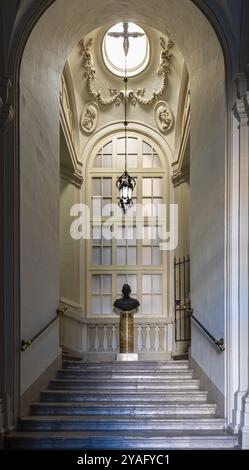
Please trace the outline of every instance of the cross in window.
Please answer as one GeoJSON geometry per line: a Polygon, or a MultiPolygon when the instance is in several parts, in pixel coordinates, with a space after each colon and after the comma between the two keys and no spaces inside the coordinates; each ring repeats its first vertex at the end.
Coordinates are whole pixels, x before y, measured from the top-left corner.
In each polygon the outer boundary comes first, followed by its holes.
{"type": "Polygon", "coordinates": [[[144,36],[144,33],[138,32],[130,32],[128,31],[129,27],[129,23],[125,22],[123,24],[123,32],[111,32],[107,35],[116,38],[122,38],[124,39],[123,44],[123,46],[125,57],[127,57],[129,49],[129,38],[131,37],[135,38],[139,37],[144,36]]]}

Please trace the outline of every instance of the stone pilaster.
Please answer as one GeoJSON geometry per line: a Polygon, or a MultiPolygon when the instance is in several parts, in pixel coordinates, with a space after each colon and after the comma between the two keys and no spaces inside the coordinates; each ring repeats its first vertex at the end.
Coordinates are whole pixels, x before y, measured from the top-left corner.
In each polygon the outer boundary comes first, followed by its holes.
{"type": "Polygon", "coordinates": [[[9,78],[5,77],[0,77],[0,129],[5,131],[12,120],[13,120],[14,114],[13,108],[11,102],[11,82],[9,78]]]}
{"type": "Polygon", "coordinates": [[[234,115],[238,122],[239,144],[239,169],[239,177],[238,206],[239,210],[238,219],[238,244],[239,248],[238,257],[238,304],[239,306],[237,328],[237,337],[235,332],[234,340],[238,342],[238,371],[237,375],[238,381],[238,388],[235,397],[235,401],[233,413],[233,427],[235,431],[239,431],[241,444],[242,448],[249,448],[249,361],[248,357],[249,349],[249,285],[248,281],[249,277],[249,250],[248,246],[249,240],[249,124],[249,101],[248,99],[249,95],[246,89],[246,80],[244,76],[237,79],[237,91],[238,97],[235,102],[233,109],[234,115]]]}
{"type": "MultiPolygon", "coordinates": [[[[247,366],[247,391],[246,395],[242,398],[242,421],[240,435],[240,441],[242,449],[249,449],[249,360],[247,366]]],[[[245,109],[247,116],[247,128],[249,128],[249,90],[243,94],[242,100],[243,99],[245,109]]],[[[248,317],[249,313],[249,308],[246,313],[247,313],[247,328],[246,332],[247,336],[247,351],[245,348],[244,353],[247,354],[248,359],[249,341],[249,321],[248,317]]],[[[249,135],[247,134],[248,139],[245,145],[247,149],[247,157],[249,160],[249,135]]],[[[247,287],[249,291],[249,280],[247,287]]],[[[248,220],[244,222],[248,224],[248,220]]]]}
{"type": "Polygon", "coordinates": [[[7,152],[6,138],[6,134],[14,117],[14,113],[11,101],[11,82],[9,78],[5,77],[0,77],[0,170],[0,218],[1,222],[0,231],[0,359],[1,365],[0,388],[0,428],[1,432],[12,429],[13,417],[11,406],[11,400],[10,395],[12,392],[13,384],[12,380],[13,372],[11,369],[9,359],[11,356],[11,347],[13,348],[9,341],[12,337],[13,329],[13,324],[11,324],[11,316],[6,306],[8,299],[6,284],[7,286],[6,276],[8,265],[12,260],[6,258],[6,245],[7,237],[6,220],[9,216],[8,199],[6,195],[8,190],[6,179],[6,166],[12,156],[7,152]]]}

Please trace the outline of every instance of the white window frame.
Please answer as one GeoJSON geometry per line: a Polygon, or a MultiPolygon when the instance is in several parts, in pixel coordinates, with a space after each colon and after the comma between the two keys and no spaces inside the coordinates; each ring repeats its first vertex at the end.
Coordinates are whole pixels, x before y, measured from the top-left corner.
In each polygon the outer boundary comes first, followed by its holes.
{"type": "MultiPolygon", "coordinates": [[[[142,240],[137,240],[138,264],[135,266],[115,265],[115,256],[117,245],[117,240],[113,238],[112,245],[112,264],[107,266],[102,265],[98,266],[93,266],[92,261],[92,239],[86,241],[86,246],[87,302],[87,317],[97,319],[116,318],[115,312],[108,314],[92,314],[92,275],[97,274],[112,274],[112,306],[117,296],[116,274],[137,274],[137,297],[141,304],[142,304],[142,274],[162,274],[162,297],[163,301],[162,314],[156,315],[142,314],[142,305],[140,308],[136,318],[147,319],[148,323],[152,319],[159,318],[161,319],[169,316],[168,307],[168,294],[169,280],[167,275],[168,267],[168,255],[166,251],[162,251],[162,264],[158,266],[150,266],[142,265],[141,261],[142,249],[142,240]]],[[[137,132],[128,132],[127,137],[132,137],[138,139],[138,168],[134,169],[127,168],[133,177],[137,178],[137,201],[142,204],[142,177],[158,177],[163,178],[163,188],[162,201],[165,205],[168,200],[168,181],[167,168],[165,158],[161,150],[153,140],[137,132]],[[142,168],[142,142],[144,141],[152,147],[160,158],[161,168],[142,168]]],[[[117,138],[124,138],[124,132],[116,132],[101,139],[92,151],[88,163],[86,183],[86,201],[89,208],[92,208],[92,178],[112,177],[112,195],[116,194],[116,180],[120,175],[124,168],[94,168],[94,161],[96,156],[105,145],[111,141],[113,144],[113,159],[117,156],[116,152],[117,138]]],[[[129,220],[129,212],[126,216],[127,223],[129,220]]],[[[130,218],[131,224],[134,220],[130,218]]],[[[103,218],[100,219],[102,224],[103,218]]]]}

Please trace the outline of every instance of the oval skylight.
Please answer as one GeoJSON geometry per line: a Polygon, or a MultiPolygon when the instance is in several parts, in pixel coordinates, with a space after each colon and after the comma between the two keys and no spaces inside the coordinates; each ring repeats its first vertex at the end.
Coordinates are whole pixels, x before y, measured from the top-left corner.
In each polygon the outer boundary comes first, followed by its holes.
{"type": "Polygon", "coordinates": [[[108,30],[104,37],[103,44],[103,54],[105,63],[108,69],[113,73],[120,76],[123,76],[125,71],[125,56],[127,63],[127,76],[133,76],[144,70],[148,63],[149,57],[149,44],[147,36],[143,29],[134,23],[128,22],[130,23],[119,23],[108,30]]]}

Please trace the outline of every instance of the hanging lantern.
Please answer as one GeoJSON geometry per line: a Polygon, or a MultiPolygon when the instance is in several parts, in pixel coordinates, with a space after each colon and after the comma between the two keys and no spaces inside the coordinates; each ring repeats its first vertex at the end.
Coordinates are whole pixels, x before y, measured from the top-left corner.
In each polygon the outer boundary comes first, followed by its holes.
{"type": "Polygon", "coordinates": [[[118,179],[116,183],[117,188],[120,194],[120,199],[118,203],[119,207],[123,210],[124,214],[126,213],[127,209],[131,207],[133,205],[132,194],[133,191],[136,185],[136,182],[134,178],[129,175],[127,171],[125,171],[118,179]]]}
{"type": "Polygon", "coordinates": [[[125,78],[124,76],[125,92],[124,96],[125,104],[125,115],[124,119],[125,141],[125,170],[123,174],[117,179],[116,186],[119,192],[119,200],[118,205],[122,210],[125,215],[128,209],[133,205],[132,197],[132,193],[136,185],[136,182],[134,178],[128,174],[127,169],[127,128],[128,124],[127,117],[127,82],[128,84],[127,72],[126,57],[127,53],[125,53],[125,78]]]}

